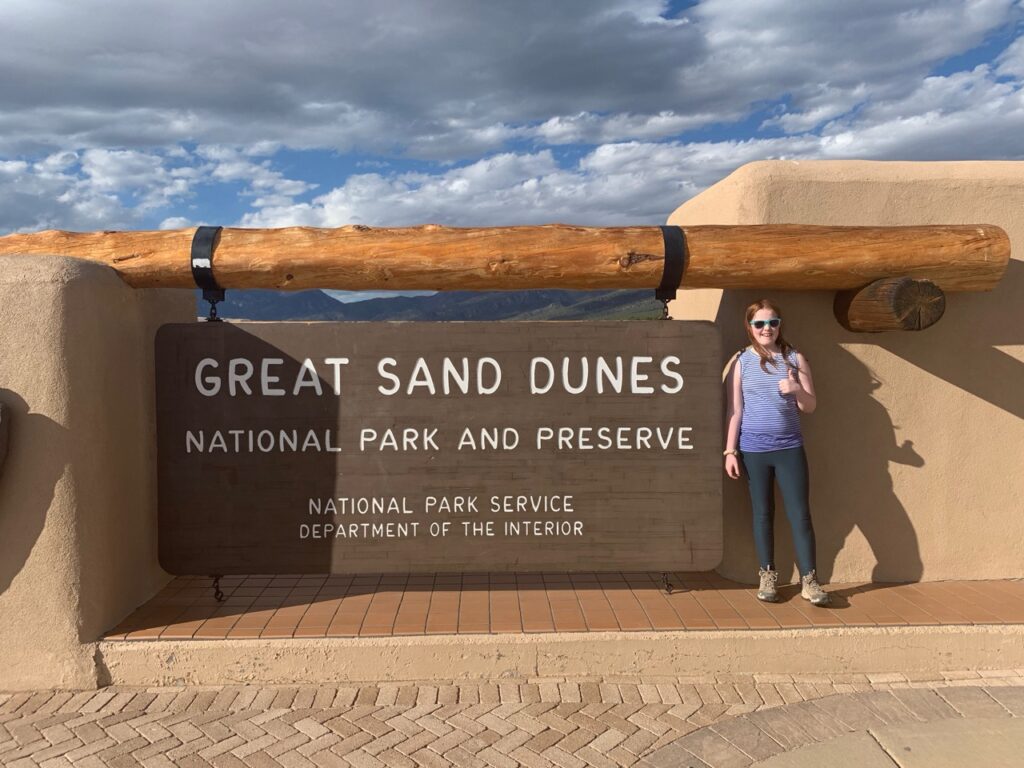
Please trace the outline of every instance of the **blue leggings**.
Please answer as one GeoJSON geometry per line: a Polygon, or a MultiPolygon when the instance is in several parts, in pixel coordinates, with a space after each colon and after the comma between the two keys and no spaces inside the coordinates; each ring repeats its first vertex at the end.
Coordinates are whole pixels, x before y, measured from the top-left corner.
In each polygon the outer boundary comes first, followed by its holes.
{"type": "Polygon", "coordinates": [[[774,522],[775,502],[773,480],[777,480],[782,493],[784,505],[791,525],[797,562],[802,576],[816,569],[815,538],[809,510],[807,461],[803,447],[764,452],[742,452],[742,460],[747,474],[753,514],[753,528],[756,547],[761,567],[775,569],[774,556],[774,522]]]}

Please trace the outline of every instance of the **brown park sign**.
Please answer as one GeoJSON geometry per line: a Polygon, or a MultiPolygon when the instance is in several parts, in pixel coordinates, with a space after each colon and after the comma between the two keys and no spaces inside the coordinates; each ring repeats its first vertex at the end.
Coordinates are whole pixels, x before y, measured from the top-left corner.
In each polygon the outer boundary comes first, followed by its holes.
{"type": "Polygon", "coordinates": [[[451,571],[597,571],[704,570],[716,567],[721,555],[721,369],[718,330],[708,322],[628,322],[412,323],[201,323],[162,326],[156,340],[160,563],[174,574],[422,572],[451,571]]]}

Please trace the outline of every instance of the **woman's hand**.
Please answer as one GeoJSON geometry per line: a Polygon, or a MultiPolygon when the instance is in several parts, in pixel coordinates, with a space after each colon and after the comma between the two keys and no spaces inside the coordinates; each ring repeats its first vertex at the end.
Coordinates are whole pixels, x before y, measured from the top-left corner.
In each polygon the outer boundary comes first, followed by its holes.
{"type": "Polygon", "coordinates": [[[730,454],[725,457],[725,470],[728,476],[733,479],[738,479],[740,476],[739,461],[737,456],[733,454],[730,454]]]}
{"type": "Polygon", "coordinates": [[[787,379],[780,380],[779,385],[779,390],[782,395],[786,395],[795,394],[803,389],[797,376],[796,370],[789,367],[787,379]]]}

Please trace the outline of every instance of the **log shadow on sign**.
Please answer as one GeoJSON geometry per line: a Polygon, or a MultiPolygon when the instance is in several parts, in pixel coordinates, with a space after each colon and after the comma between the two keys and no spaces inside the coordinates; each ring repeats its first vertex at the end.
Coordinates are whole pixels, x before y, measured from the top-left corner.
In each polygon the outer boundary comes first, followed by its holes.
{"type": "Polygon", "coordinates": [[[330,498],[338,495],[337,454],[327,450],[326,441],[333,438],[338,424],[339,398],[333,396],[332,383],[318,378],[320,393],[309,385],[292,394],[293,383],[310,378],[299,358],[229,322],[162,327],[158,340],[159,540],[161,566],[175,575],[318,574],[334,572],[330,540],[301,540],[296,533],[310,497],[330,498]],[[260,393],[260,361],[274,361],[275,388],[288,387],[287,396],[266,396],[260,393]],[[256,361],[246,388],[240,385],[229,391],[230,360],[256,361]],[[207,357],[218,362],[203,369],[206,392],[218,390],[210,397],[197,390],[194,362],[207,357]],[[187,350],[187,365],[177,356],[179,349],[187,350]]]}

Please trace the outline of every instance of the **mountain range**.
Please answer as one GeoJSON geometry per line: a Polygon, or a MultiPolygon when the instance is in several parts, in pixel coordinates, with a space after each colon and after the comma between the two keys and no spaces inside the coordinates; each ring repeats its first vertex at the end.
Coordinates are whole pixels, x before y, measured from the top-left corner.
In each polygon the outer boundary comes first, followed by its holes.
{"type": "MultiPolygon", "coordinates": [[[[656,319],[662,315],[661,305],[654,299],[653,290],[584,291],[552,290],[513,291],[446,291],[427,296],[402,296],[345,303],[339,302],[320,290],[288,292],[265,290],[228,290],[225,301],[217,305],[218,315],[226,319],[264,320],[351,321],[416,320],[429,321],[504,320],[656,319]]],[[[203,318],[209,313],[209,307],[197,290],[197,314],[203,318]]]]}

